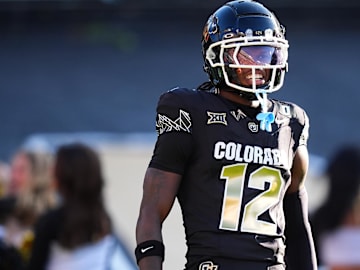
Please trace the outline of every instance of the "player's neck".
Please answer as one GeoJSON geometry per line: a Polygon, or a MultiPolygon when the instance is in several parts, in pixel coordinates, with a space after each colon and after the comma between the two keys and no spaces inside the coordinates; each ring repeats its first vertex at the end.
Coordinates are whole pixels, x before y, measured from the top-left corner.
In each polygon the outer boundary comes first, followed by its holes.
{"type": "Polygon", "coordinates": [[[259,100],[249,100],[235,93],[229,91],[223,90],[219,90],[219,95],[233,102],[243,105],[251,107],[256,108],[260,106],[260,104],[259,100]]]}

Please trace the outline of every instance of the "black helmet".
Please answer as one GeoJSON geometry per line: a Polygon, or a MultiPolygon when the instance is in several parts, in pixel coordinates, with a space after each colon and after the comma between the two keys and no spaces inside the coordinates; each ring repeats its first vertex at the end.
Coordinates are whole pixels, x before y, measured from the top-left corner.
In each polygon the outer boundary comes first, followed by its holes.
{"type": "Polygon", "coordinates": [[[232,1],[225,4],[215,11],[209,18],[203,30],[202,43],[202,52],[204,60],[204,70],[208,73],[210,80],[215,87],[220,88],[225,87],[237,90],[241,93],[256,96],[260,93],[268,93],[276,91],[280,89],[283,83],[284,75],[287,70],[288,47],[288,43],[285,37],[285,28],[278,21],[274,14],[261,4],[254,1],[245,0],[243,1],[232,1]],[[237,78],[237,70],[246,68],[252,70],[248,78],[252,82],[251,85],[242,85],[237,78]],[[270,74],[263,84],[256,83],[258,70],[268,70],[270,74]],[[264,56],[256,58],[248,52],[255,47],[264,51],[264,56]],[[239,58],[245,58],[244,62],[239,58]]]}

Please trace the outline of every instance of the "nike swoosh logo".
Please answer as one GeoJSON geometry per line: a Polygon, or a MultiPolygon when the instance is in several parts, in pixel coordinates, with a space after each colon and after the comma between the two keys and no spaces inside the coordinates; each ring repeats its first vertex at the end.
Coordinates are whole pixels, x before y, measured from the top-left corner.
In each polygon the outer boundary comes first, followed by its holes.
{"type": "Polygon", "coordinates": [[[146,248],[142,248],[141,251],[143,253],[144,253],[149,250],[153,248],[154,248],[154,246],[150,246],[146,248]]]}

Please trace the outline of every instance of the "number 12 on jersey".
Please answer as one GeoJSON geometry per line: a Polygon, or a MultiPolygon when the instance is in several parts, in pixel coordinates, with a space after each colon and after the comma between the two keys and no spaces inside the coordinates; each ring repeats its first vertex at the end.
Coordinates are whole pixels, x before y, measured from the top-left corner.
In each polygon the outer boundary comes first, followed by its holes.
{"type": "MultiPolygon", "coordinates": [[[[282,177],[279,169],[263,166],[250,174],[247,186],[245,186],[245,177],[247,168],[247,164],[234,164],[232,165],[224,166],[221,172],[221,179],[226,181],[225,185],[222,212],[219,227],[221,229],[235,231],[239,230],[239,226],[241,232],[245,232],[268,235],[277,235],[277,223],[266,221],[259,219],[259,216],[267,211],[278,203],[280,198],[281,192],[285,183],[282,177]],[[242,201],[245,188],[250,188],[260,190],[261,192],[244,205],[242,218],[240,222],[240,214],[242,201]]],[[[271,219],[274,220],[270,212],[271,219]]]]}

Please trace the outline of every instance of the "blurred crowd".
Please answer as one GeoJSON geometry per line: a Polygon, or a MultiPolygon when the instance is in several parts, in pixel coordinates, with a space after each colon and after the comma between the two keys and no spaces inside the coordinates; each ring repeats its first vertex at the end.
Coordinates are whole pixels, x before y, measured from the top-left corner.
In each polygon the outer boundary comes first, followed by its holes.
{"type": "MultiPolygon", "coordinates": [[[[39,150],[17,149],[9,161],[0,162],[0,269],[5,270],[79,270],[83,269],[90,270],[114,269],[125,270],[138,269],[131,254],[117,233],[103,201],[102,193],[105,180],[103,176],[99,155],[93,147],[80,143],[61,144],[54,153],[39,150]]],[[[320,270],[360,270],[360,146],[352,144],[339,147],[327,160],[327,166],[321,177],[327,181],[327,195],[320,206],[315,209],[310,215],[320,270]]]]}
{"type": "Polygon", "coordinates": [[[348,144],[340,147],[336,151],[329,159],[325,173],[328,181],[328,190],[327,195],[323,203],[311,216],[311,221],[318,259],[319,266],[324,270],[360,270],[360,146],[355,144],[348,144]]]}
{"type": "Polygon", "coordinates": [[[62,269],[67,270],[92,269],[96,270],[109,269],[136,269],[133,259],[113,225],[103,200],[102,194],[105,181],[98,153],[91,147],[81,143],[72,143],[59,146],[55,153],[44,151],[24,149],[18,149],[12,156],[11,161],[0,163],[0,270],[23,270],[62,269]]]}

